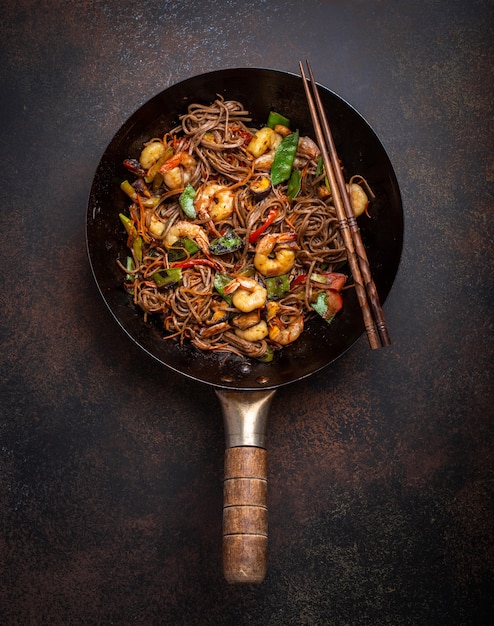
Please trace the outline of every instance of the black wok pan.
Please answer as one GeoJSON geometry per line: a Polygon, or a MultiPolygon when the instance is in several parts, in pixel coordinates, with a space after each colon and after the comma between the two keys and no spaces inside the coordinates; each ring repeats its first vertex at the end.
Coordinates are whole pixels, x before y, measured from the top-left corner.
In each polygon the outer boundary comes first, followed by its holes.
{"type": "MultiPolygon", "coordinates": [[[[166,89],[141,106],[122,126],[108,146],[98,166],[90,194],[87,217],[87,243],[90,262],[99,290],[115,319],[128,336],[159,363],[194,380],[214,386],[222,407],[226,436],[223,537],[224,575],[229,582],[262,582],[266,571],[267,522],[265,429],[270,404],[277,387],[305,378],[331,363],[349,349],[364,332],[361,310],[353,289],[345,292],[343,309],[330,325],[316,319],[309,323],[301,338],[281,351],[270,364],[243,360],[235,357],[225,360],[212,353],[201,353],[193,347],[162,340],[162,326],[156,321],[145,323],[122,286],[122,274],[116,263],[117,258],[124,260],[127,254],[126,239],[117,214],[126,209],[127,201],[118,184],[127,176],[122,161],[130,157],[137,158],[145,141],[174,127],[191,102],[211,103],[218,93],[228,99],[240,100],[253,115],[253,126],[261,127],[271,109],[289,116],[292,128],[315,137],[301,78],[297,75],[268,69],[241,68],[222,70],[195,76],[166,89]]],[[[332,129],[336,146],[347,175],[360,174],[366,178],[376,196],[371,208],[371,218],[360,217],[359,225],[378,293],[383,304],[391,288],[400,262],[403,237],[403,214],[400,194],[395,174],[384,148],[372,129],[356,110],[330,90],[320,86],[321,97],[332,129]]]]}

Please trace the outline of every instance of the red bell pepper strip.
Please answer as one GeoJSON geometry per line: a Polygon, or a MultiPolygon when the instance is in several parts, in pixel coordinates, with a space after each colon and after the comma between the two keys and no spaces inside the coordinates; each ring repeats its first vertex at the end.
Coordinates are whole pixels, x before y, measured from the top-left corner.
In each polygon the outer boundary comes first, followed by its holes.
{"type": "Polygon", "coordinates": [[[249,243],[254,244],[260,236],[274,221],[278,217],[279,213],[278,209],[272,208],[270,211],[266,220],[262,225],[250,234],[249,239],[249,243]]]}
{"type": "Polygon", "coordinates": [[[254,136],[253,134],[247,131],[242,131],[238,132],[239,136],[243,138],[244,140],[244,145],[248,145],[254,136]]]}
{"type": "Polygon", "coordinates": [[[291,282],[290,289],[291,290],[292,290],[297,286],[304,282],[307,278],[308,276],[307,274],[303,274],[298,276],[291,282]]]}
{"type": "Polygon", "coordinates": [[[326,289],[330,288],[334,290],[339,291],[343,288],[346,283],[347,278],[344,274],[333,272],[325,273],[313,272],[311,275],[311,281],[318,283],[326,289]]]}
{"type": "Polygon", "coordinates": [[[191,259],[193,260],[172,263],[171,266],[173,268],[180,268],[184,269],[189,268],[200,265],[208,266],[220,272],[223,268],[220,264],[213,260],[207,259],[191,259]]]}
{"type": "MultiPolygon", "coordinates": [[[[346,276],[343,274],[334,272],[324,273],[313,272],[310,277],[312,282],[316,282],[320,286],[325,289],[331,289],[339,292],[344,286],[346,282],[346,276]]],[[[290,288],[291,290],[302,283],[308,278],[308,274],[303,274],[296,277],[291,283],[290,288]]]]}

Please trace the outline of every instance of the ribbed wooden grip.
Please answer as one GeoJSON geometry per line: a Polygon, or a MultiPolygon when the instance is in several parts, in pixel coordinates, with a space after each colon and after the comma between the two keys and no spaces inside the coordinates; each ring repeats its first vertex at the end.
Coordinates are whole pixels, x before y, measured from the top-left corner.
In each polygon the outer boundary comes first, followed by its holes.
{"type": "Polygon", "coordinates": [[[242,446],[230,448],[225,450],[223,525],[223,568],[225,579],[230,583],[259,583],[263,581],[267,570],[268,513],[267,504],[267,452],[264,448],[242,446]]]}

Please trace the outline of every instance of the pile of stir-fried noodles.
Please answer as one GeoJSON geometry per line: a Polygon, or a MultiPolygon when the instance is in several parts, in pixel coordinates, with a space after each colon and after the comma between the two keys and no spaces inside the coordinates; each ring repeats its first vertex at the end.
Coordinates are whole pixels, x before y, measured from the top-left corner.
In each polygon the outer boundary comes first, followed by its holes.
{"type": "MultiPolygon", "coordinates": [[[[120,185],[130,198],[128,214],[119,216],[127,232],[128,258],[119,262],[125,275],[124,285],[145,315],[160,315],[167,338],[192,342],[198,349],[219,351],[270,361],[275,351],[299,338],[309,316],[319,315],[329,323],[342,305],[341,292],[347,277],[338,272],[346,257],[318,147],[309,137],[301,137],[282,114],[272,113],[262,128],[252,129],[250,115],[241,103],[219,98],[209,106],[192,104],[180,119],[181,124],[161,137],[151,138],[144,146],[138,159],[128,159],[123,163],[132,175],[120,185]]],[[[348,182],[356,215],[366,209],[368,200],[364,181],[356,177],[348,182]]]]}

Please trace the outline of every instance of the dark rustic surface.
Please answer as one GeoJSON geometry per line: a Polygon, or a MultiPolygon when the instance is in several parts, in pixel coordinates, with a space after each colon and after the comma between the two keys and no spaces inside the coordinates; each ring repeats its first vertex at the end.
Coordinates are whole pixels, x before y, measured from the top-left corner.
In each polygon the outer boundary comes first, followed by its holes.
{"type": "Polygon", "coordinates": [[[0,25],[0,146],[2,154],[0,193],[1,314],[0,623],[4,625],[132,624],[151,625],[480,625],[493,623],[493,227],[493,78],[494,6],[492,1],[376,2],[155,1],[3,1],[0,25]],[[394,164],[403,194],[406,230],[402,265],[385,309],[393,340],[391,348],[371,353],[364,338],[329,369],[277,393],[269,421],[269,572],[259,587],[228,587],[221,575],[223,430],[214,391],[159,368],[121,335],[93,284],[85,249],[85,209],[94,170],[113,133],[134,110],[164,87],[195,74],[226,67],[259,66],[296,72],[298,60],[310,58],[317,79],[353,104],[376,129],[394,164]]]}

